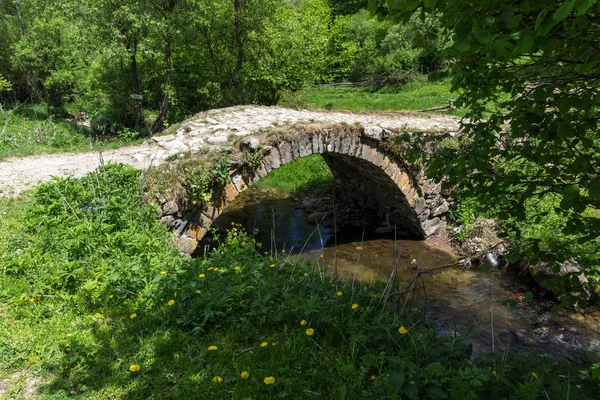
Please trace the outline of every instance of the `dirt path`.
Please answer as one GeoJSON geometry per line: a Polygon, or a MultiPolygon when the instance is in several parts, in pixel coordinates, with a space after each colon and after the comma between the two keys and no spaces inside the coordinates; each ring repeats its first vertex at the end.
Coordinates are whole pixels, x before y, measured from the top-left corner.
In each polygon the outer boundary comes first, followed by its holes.
{"type": "Polygon", "coordinates": [[[194,154],[204,148],[213,149],[226,146],[233,138],[249,135],[258,131],[278,126],[309,122],[360,124],[364,126],[375,125],[390,129],[401,129],[425,131],[457,131],[459,127],[457,118],[434,114],[421,114],[413,112],[360,113],[294,110],[277,107],[239,106],[203,112],[182,123],[176,134],[156,137],[141,145],[105,151],[101,154],[97,152],[52,154],[10,159],[0,162],[0,196],[16,196],[24,191],[49,180],[54,176],[61,177],[73,176],[80,177],[100,166],[100,160],[126,163],[140,169],[159,164],[172,154],[190,151],[194,154]]]}

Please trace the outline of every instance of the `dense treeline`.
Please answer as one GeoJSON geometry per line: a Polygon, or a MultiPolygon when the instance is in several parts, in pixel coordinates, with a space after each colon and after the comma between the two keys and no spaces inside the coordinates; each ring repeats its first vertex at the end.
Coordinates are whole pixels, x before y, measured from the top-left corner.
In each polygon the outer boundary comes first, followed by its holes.
{"type": "Polygon", "coordinates": [[[93,124],[97,129],[127,127],[154,132],[199,110],[245,103],[275,104],[283,91],[297,89],[308,84],[347,80],[366,81],[378,85],[403,83],[442,66],[438,53],[445,43],[436,22],[416,18],[403,25],[379,24],[360,9],[367,2],[328,0],[91,0],[83,3],[72,0],[0,0],[0,101],[19,102],[44,102],[74,117],[82,113],[94,117],[93,124]],[[143,95],[143,101],[133,100],[132,94],[143,95]]]}

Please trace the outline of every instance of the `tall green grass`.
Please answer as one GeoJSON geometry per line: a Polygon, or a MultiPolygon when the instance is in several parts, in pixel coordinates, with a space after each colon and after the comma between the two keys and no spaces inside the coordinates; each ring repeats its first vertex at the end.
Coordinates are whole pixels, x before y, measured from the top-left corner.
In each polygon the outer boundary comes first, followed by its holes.
{"type": "Polygon", "coordinates": [[[74,120],[63,119],[58,115],[53,115],[53,110],[43,103],[29,104],[17,106],[3,106],[0,111],[0,160],[10,157],[20,157],[35,154],[80,151],[88,151],[92,149],[104,149],[117,148],[122,146],[139,142],[131,138],[117,136],[104,140],[99,140],[91,135],[89,130],[79,127],[74,120]]]}

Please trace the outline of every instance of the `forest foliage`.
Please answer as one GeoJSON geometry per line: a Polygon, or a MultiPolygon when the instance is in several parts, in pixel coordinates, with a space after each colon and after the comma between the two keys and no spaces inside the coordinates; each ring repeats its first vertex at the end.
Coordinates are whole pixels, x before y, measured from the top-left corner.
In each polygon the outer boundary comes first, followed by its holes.
{"type": "Polygon", "coordinates": [[[83,3],[71,0],[1,0],[0,7],[0,101],[17,102],[46,102],[59,113],[73,116],[88,115],[97,131],[115,131],[124,128],[154,132],[201,110],[239,104],[275,104],[284,91],[293,91],[310,84],[350,80],[382,85],[405,83],[442,66],[438,51],[444,48],[446,41],[434,19],[415,19],[402,26],[389,23],[379,24],[364,11],[357,12],[364,2],[355,2],[355,13],[347,14],[343,1],[309,0],[296,1],[286,0],[146,0],[140,1],[92,0],[83,3]],[[132,98],[131,94],[144,96],[141,101],[132,98]]]}

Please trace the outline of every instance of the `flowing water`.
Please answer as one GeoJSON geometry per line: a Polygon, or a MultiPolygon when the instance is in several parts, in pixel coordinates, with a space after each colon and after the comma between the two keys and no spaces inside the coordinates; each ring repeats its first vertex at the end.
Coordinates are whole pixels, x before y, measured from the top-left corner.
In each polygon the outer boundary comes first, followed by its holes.
{"type": "Polygon", "coordinates": [[[525,292],[531,290],[501,271],[485,272],[453,266],[457,259],[450,249],[428,241],[411,241],[377,237],[363,237],[363,232],[341,232],[336,236],[328,229],[308,224],[306,212],[294,207],[295,200],[277,198],[271,193],[250,188],[240,195],[214,223],[216,228],[229,228],[232,222],[239,222],[249,231],[258,230],[257,239],[268,249],[279,251],[284,248],[291,254],[301,254],[306,258],[315,258],[323,256],[323,260],[344,279],[370,282],[377,280],[387,281],[397,259],[397,278],[400,288],[407,288],[419,272],[411,304],[424,311],[425,318],[444,335],[464,334],[471,330],[466,340],[473,345],[474,354],[491,351],[498,353],[525,351],[535,351],[547,354],[558,361],[567,362],[598,361],[600,350],[600,311],[589,311],[584,314],[555,308],[555,302],[541,299],[525,302],[525,292]],[[518,305],[514,309],[501,305],[504,299],[513,299],[518,305]]]}

